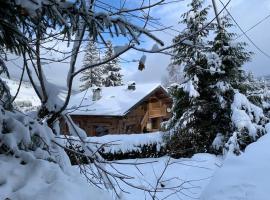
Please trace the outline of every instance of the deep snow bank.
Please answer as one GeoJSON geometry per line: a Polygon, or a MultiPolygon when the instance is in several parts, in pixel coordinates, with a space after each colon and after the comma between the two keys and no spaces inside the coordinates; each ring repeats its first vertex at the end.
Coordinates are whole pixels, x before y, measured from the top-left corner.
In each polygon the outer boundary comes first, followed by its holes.
{"type": "MultiPolygon", "coordinates": [[[[156,144],[158,150],[165,145],[163,139],[163,132],[155,132],[151,133],[131,134],[125,134],[107,135],[99,137],[87,137],[86,141],[91,143],[97,147],[95,148],[100,148],[102,145],[104,153],[113,153],[122,152],[124,153],[134,151],[140,151],[142,146],[147,145],[152,145],[156,144]]],[[[67,146],[71,143],[75,145],[80,145],[79,137],[69,136],[71,140],[67,143],[66,139],[65,138],[67,137],[61,137],[58,141],[67,146]]]]}
{"type": "MultiPolygon", "coordinates": [[[[201,200],[259,200],[269,200],[270,190],[270,175],[269,171],[270,167],[270,134],[266,134],[257,141],[253,143],[248,146],[243,154],[239,156],[236,156],[232,154],[227,155],[223,165],[220,169],[216,171],[212,179],[209,184],[204,191],[201,196],[201,200]]],[[[266,127],[268,133],[270,132],[269,123],[266,127]]]]}
{"type": "Polygon", "coordinates": [[[23,200],[72,200],[76,199],[81,200],[87,200],[91,199],[98,200],[107,200],[111,198],[102,191],[96,188],[91,187],[75,169],[71,169],[66,173],[56,164],[46,161],[37,159],[25,165],[20,164],[20,159],[9,156],[0,155],[0,199],[23,200]]]}
{"type": "Polygon", "coordinates": [[[135,134],[128,134],[112,135],[108,135],[100,137],[90,137],[89,136],[88,141],[101,144],[109,144],[103,148],[106,153],[115,153],[120,151],[122,152],[126,152],[131,151],[140,150],[140,146],[146,145],[157,144],[159,150],[164,144],[163,140],[162,138],[164,133],[160,132],[154,132],[156,133],[135,134]]]}

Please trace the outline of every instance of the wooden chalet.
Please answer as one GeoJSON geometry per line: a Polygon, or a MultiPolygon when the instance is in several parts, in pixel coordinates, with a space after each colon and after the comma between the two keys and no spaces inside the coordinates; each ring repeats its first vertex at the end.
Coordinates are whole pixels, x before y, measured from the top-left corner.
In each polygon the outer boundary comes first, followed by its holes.
{"type": "MultiPolygon", "coordinates": [[[[133,83],[125,86],[94,88],[90,88],[86,91],[76,94],[72,96],[67,110],[70,114],[74,122],[87,132],[88,136],[100,136],[108,134],[138,133],[159,131],[161,127],[160,124],[169,118],[171,109],[172,101],[167,92],[160,84],[137,84],[133,83]]],[[[66,125],[62,126],[62,130],[65,134],[67,130],[66,125]]]]}

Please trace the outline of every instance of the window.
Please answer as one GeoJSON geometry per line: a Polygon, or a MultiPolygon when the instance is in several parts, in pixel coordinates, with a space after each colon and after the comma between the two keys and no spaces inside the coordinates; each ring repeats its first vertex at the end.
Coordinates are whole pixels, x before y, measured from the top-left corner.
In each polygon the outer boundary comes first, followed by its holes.
{"type": "Polygon", "coordinates": [[[109,131],[108,127],[104,126],[94,126],[95,135],[97,136],[101,136],[106,135],[110,132],[109,131]]]}
{"type": "Polygon", "coordinates": [[[159,129],[160,125],[160,118],[153,118],[151,119],[152,125],[152,129],[159,129]]]}

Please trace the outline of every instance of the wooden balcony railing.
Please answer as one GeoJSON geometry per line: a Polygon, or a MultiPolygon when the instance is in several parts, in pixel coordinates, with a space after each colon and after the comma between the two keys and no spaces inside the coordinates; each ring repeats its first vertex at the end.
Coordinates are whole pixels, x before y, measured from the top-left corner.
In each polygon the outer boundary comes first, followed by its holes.
{"type": "Polygon", "coordinates": [[[149,117],[152,118],[166,116],[166,107],[162,107],[158,109],[153,109],[149,110],[149,117]]]}

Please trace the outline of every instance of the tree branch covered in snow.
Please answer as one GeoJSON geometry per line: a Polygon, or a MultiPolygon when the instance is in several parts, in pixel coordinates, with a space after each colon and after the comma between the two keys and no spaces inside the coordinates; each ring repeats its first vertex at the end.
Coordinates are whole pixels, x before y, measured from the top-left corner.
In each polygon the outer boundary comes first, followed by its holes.
{"type": "Polygon", "coordinates": [[[3,47],[12,52],[25,56],[24,60],[27,73],[30,80],[42,103],[41,109],[39,113],[39,118],[47,118],[50,126],[66,107],[68,103],[72,88],[74,77],[84,71],[106,63],[118,57],[136,45],[140,45],[139,36],[144,35],[161,45],[164,45],[162,41],[145,28],[149,17],[145,15],[145,25],[142,27],[126,19],[126,15],[130,12],[141,11],[161,4],[164,0],[145,6],[141,5],[141,7],[129,10],[121,10],[115,13],[108,12],[106,5],[101,9],[96,10],[95,6],[96,2],[86,3],[85,0],[74,1],[61,1],[55,0],[49,1],[45,0],[31,1],[33,0],[20,1],[10,0],[5,5],[14,16],[6,16],[7,21],[12,19],[15,23],[8,24],[8,29],[3,29],[3,31],[11,31],[20,33],[18,34],[10,34],[15,38],[3,38],[2,42],[3,47]],[[101,45],[106,45],[107,42],[104,36],[109,32],[112,37],[121,37],[129,40],[128,44],[109,58],[82,68],[76,71],[76,61],[85,35],[101,45]],[[62,62],[70,60],[69,72],[67,78],[67,96],[62,105],[51,105],[52,96],[48,86],[46,75],[44,74],[43,69],[47,62],[59,62],[59,59],[49,58],[43,57],[44,52],[57,52],[58,56],[62,56],[62,62]],[[69,52],[62,50],[57,50],[58,41],[65,41],[68,48],[72,42],[74,48],[69,52]],[[9,41],[14,40],[14,44],[6,43],[3,41],[9,41]],[[55,106],[54,110],[48,109],[55,106]]]}
{"type": "MultiPolygon", "coordinates": [[[[58,120],[68,104],[71,93],[74,78],[82,72],[106,64],[120,56],[132,48],[141,44],[140,37],[143,35],[162,46],[164,45],[162,41],[145,28],[150,18],[149,14],[152,7],[162,5],[163,0],[147,5],[142,4],[140,7],[132,9],[123,9],[113,13],[108,11],[108,6],[102,9],[96,9],[96,1],[87,2],[84,0],[73,1],[47,0],[11,0],[5,2],[0,10],[1,19],[0,20],[0,32],[0,46],[6,53],[14,53],[23,57],[23,70],[26,70],[29,79],[37,95],[40,99],[42,104],[37,116],[37,120],[15,112],[14,116],[11,112],[3,110],[0,121],[3,124],[0,137],[1,146],[6,154],[20,157],[25,163],[29,163],[38,158],[56,163],[65,171],[68,167],[64,166],[70,164],[66,157],[64,150],[76,152],[76,150],[69,150],[59,144],[55,139],[55,135],[59,134],[58,120]],[[97,62],[86,65],[82,68],[78,69],[76,63],[82,45],[85,40],[85,37],[90,38],[100,46],[106,46],[108,38],[107,33],[112,37],[122,37],[127,45],[104,59],[97,62]],[[53,62],[68,62],[69,72],[67,78],[67,95],[64,101],[59,100],[59,88],[54,84],[49,82],[44,70],[45,66],[53,62]],[[145,24],[140,26],[126,17],[131,12],[139,12],[145,24]],[[58,47],[61,42],[65,43],[67,49],[62,49],[58,47]],[[148,14],[144,15],[141,11],[148,9],[148,14]],[[47,54],[53,55],[48,59],[47,54]]],[[[117,186],[121,180],[131,186],[141,190],[153,190],[142,186],[133,184],[125,179],[133,178],[120,172],[116,169],[112,172],[107,169],[107,164],[94,146],[86,143],[86,133],[74,124],[69,116],[65,116],[66,121],[69,126],[69,131],[79,138],[84,151],[83,155],[95,166],[90,175],[83,168],[86,166],[81,166],[82,172],[92,184],[112,190],[119,196],[119,191],[125,191],[117,186]]],[[[21,89],[19,85],[16,94],[21,89]]]]}

